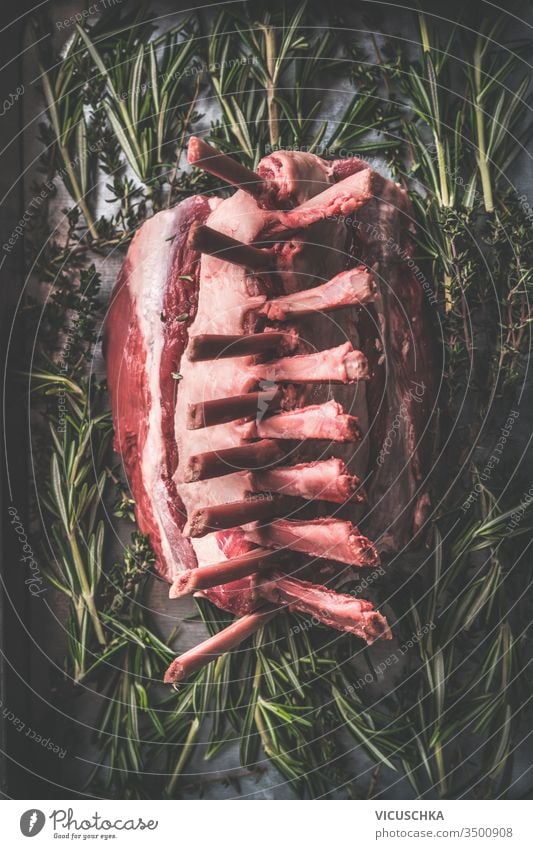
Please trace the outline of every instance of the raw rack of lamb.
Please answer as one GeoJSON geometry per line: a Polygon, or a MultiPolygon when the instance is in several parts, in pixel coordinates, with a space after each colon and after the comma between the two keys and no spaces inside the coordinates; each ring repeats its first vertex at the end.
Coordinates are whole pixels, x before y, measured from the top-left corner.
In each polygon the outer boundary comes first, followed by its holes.
{"type": "Polygon", "coordinates": [[[237,617],[229,627],[174,660],[164,678],[173,684],[241,641],[282,609],[302,611],[330,627],[355,634],[367,642],[392,636],[386,620],[371,602],[337,590],[359,570],[368,570],[418,537],[427,515],[428,426],[434,391],[430,330],[412,256],[412,217],[405,191],[356,158],[328,162],[310,153],[279,151],[264,158],[254,173],[194,136],[189,143],[188,160],[238,189],[228,198],[195,196],[153,216],[136,232],[119,276],[105,324],[104,344],[117,448],[132,491],[139,528],[151,538],[158,573],[170,583],[171,598],[198,592],[237,617]]]}

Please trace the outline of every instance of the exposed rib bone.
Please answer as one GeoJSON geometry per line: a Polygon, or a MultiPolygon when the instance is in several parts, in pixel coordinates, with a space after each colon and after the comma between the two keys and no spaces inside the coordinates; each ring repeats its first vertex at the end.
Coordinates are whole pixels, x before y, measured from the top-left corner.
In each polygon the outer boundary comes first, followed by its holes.
{"type": "Polygon", "coordinates": [[[191,593],[234,581],[252,574],[259,570],[266,568],[272,568],[275,564],[279,565],[280,561],[284,557],[284,553],[277,550],[258,548],[238,557],[233,558],[214,564],[186,570],[177,577],[171,587],[169,593],[169,598],[177,598],[191,593]]]}
{"type": "Polygon", "coordinates": [[[273,603],[290,605],[290,609],[311,615],[325,625],[341,631],[349,632],[361,638],[370,644],[377,638],[391,639],[392,635],[386,620],[374,607],[371,602],[332,591],[323,586],[304,581],[275,572],[271,577],[262,579],[259,588],[261,595],[273,603]]]}
{"type": "Polygon", "coordinates": [[[264,468],[280,460],[284,452],[275,440],[261,440],[261,441],[203,453],[191,456],[185,472],[185,482],[191,482],[209,479],[226,475],[245,470],[264,468]]]}
{"type": "Polygon", "coordinates": [[[374,197],[382,184],[383,179],[370,168],[366,168],[329,187],[292,210],[278,211],[272,215],[264,235],[272,236],[304,228],[324,219],[333,219],[341,222],[374,197]]]}
{"type": "Polygon", "coordinates": [[[279,612],[279,607],[267,605],[260,610],[242,617],[236,620],[226,628],[178,657],[171,663],[164,676],[165,683],[175,683],[181,681],[196,671],[238,645],[245,639],[264,625],[279,612]]]}
{"type": "Polygon", "coordinates": [[[242,418],[263,416],[267,413],[277,410],[283,393],[276,387],[270,390],[256,392],[225,398],[210,400],[189,405],[187,420],[187,429],[197,429],[224,423],[242,418]]]}
{"type": "Polygon", "coordinates": [[[270,184],[261,178],[258,174],[247,168],[225,154],[219,151],[201,139],[193,136],[189,139],[188,152],[188,162],[215,176],[219,177],[230,185],[240,188],[260,201],[270,194],[270,184]]]}
{"type": "Polygon", "coordinates": [[[188,245],[190,249],[212,255],[225,262],[231,262],[245,267],[253,271],[260,271],[273,268],[275,263],[274,257],[269,253],[257,248],[234,239],[206,225],[200,224],[193,224],[189,232],[188,245]]]}
{"type": "Polygon", "coordinates": [[[324,383],[334,383],[345,384],[357,382],[368,378],[368,364],[365,355],[360,351],[355,350],[349,341],[335,348],[308,354],[282,358],[252,366],[251,371],[257,378],[274,382],[282,382],[307,384],[324,383]]]}
{"type": "Polygon", "coordinates": [[[194,510],[189,517],[182,534],[187,537],[198,538],[215,531],[237,527],[251,522],[268,520],[282,512],[289,512],[290,507],[286,508],[283,498],[265,495],[252,497],[242,501],[232,502],[224,504],[208,506],[194,510]]]}
{"type": "Polygon", "coordinates": [[[276,519],[267,525],[245,530],[245,537],[250,541],[265,547],[287,548],[306,553],[312,556],[330,559],[358,567],[370,567],[379,564],[379,556],[372,543],[365,537],[350,522],[333,518],[319,518],[311,521],[276,519]]]}
{"type": "Polygon", "coordinates": [[[361,434],[356,417],[344,413],[342,406],[333,400],[320,405],[313,405],[263,418],[261,421],[250,422],[239,426],[242,437],[246,439],[261,437],[292,440],[297,439],[322,439],[343,442],[359,441],[361,434]]]}
{"type": "Polygon", "coordinates": [[[343,460],[335,458],[325,460],[298,464],[291,466],[259,471],[252,474],[251,478],[252,486],[255,491],[273,491],[284,495],[301,497],[310,500],[318,499],[334,503],[361,502],[365,500],[364,496],[360,488],[360,481],[355,475],[351,475],[343,460]]]}
{"type": "Polygon", "coordinates": [[[275,350],[289,351],[294,350],[298,342],[298,336],[294,333],[271,331],[247,335],[232,335],[204,334],[190,337],[188,355],[192,362],[224,358],[238,357],[258,354],[275,350]]]}
{"type": "Polygon", "coordinates": [[[375,285],[372,275],[363,267],[359,267],[342,272],[326,283],[314,288],[279,297],[268,301],[262,306],[258,313],[273,321],[284,321],[289,318],[299,318],[312,313],[336,310],[348,306],[359,306],[370,302],[374,299],[375,285]]]}

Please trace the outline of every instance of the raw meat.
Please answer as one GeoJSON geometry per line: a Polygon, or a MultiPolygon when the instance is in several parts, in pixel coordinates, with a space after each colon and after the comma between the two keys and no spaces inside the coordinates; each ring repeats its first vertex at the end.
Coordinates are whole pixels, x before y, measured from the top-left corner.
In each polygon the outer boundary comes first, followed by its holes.
{"type": "Polygon", "coordinates": [[[372,604],[307,580],[321,577],[321,561],[345,564],[343,572],[377,565],[380,554],[400,549],[421,529],[429,504],[426,485],[429,417],[434,396],[433,363],[423,292],[413,261],[410,208],[404,191],[357,159],[329,163],[312,154],[279,152],[263,159],[256,174],[197,139],[190,140],[189,160],[239,188],[225,201],[193,197],[147,221],[135,236],[117,283],[105,327],[105,348],[117,448],[134,496],[139,527],[149,535],[157,557],[157,571],[172,584],[171,597],[197,591],[241,617],[226,631],[174,662],[165,680],[176,681],[243,639],[282,606],[310,614],[328,626],[356,634],[367,641],[391,637],[388,625],[372,604]],[[393,450],[384,442],[396,419],[393,450]]]}

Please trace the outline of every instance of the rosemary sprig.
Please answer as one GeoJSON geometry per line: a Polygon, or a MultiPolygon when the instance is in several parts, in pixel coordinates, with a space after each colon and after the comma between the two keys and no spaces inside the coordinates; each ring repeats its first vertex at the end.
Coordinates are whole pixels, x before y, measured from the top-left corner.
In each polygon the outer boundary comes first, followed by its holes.
{"type": "Polygon", "coordinates": [[[398,146],[396,141],[371,138],[372,132],[383,128],[385,124],[377,95],[378,79],[362,68],[357,56],[339,51],[338,42],[330,31],[316,36],[316,28],[305,29],[309,13],[305,1],[291,15],[286,10],[257,16],[235,12],[223,12],[212,28],[207,58],[212,84],[222,115],[212,128],[213,141],[231,151],[238,150],[242,161],[254,168],[262,156],[276,148],[295,148],[314,152],[325,150],[330,156],[342,149],[345,157],[347,148],[353,155],[370,150],[374,151],[398,146]],[[322,118],[324,78],[334,70],[336,75],[350,73],[357,90],[347,101],[343,117],[331,128],[328,121],[322,118]]]}
{"type": "MultiPolygon", "coordinates": [[[[111,129],[117,140],[128,164],[142,184],[150,187],[169,170],[171,160],[164,157],[184,128],[184,117],[188,103],[185,84],[195,50],[195,33],[182,25],[171,30],[164,36],[147,44],[137,43],[134,50],[126,51],[121,41],[115,47],[114,54],[105,61],[100,51],[83,27],[77,25],[78,32],[103,83],[103,107],[111,129]]],[[[195,118],[189,115],[189,124],[195,118]]]]}
{"type": "Polygon", "coordinates": [[[54,586],[69,597],[73,613],[68,627],[74,678],[77,682],[83,678],[95,639],[100,646],[106,646],[106,637],[97,603],[102,575],[104,532],[101,505],[107,483],[107,476],[104,469],[111,435],[111,421],[109,413],[104,407],[104,386],[83,376],[95,337],[95,314],[100,283],[96,270],[92,267],[82,272],[76,290],[60,287],[53,296],[46,326],[56,336],[48,338],[48,352],[41,351],[43,366],[33,372],[34,390],[43,397],[50,445],[46,493],[37,493],[37,497],[51,517],[50,531],[54,542],[53,567],[48,576],[54,586]],[[68,346],[68,353],[61,353],[60,345],[68,346]],[[63,313],[68,308],[68,317],[63,313]]]}
{"type": "MultiPolygon", "coordinates": [[[[53,149],[47,151],[48,157],[53,163],[53,173],[60,176],[72,197],[84,216],[88,231],[94,240],[98,237],[96,226],[87,201],[88,188],[91,183],[91,162],[94,166],[95,158],[89,149],[87,138],[88,131],[83,109],[83,102],[78,93],[69,88],[74,75],[73,65],[69,54],[53,74],[41,68],[41,80],[50,120],[50,127],[53,133],[53,149]]],[[[50,144],[48,137],[44,143],[50,144]]]]}
{"type": "Polygon", "coordinates": [[[516,76],[521,71],[516,56],[510,55],[504,61],[500,51],[494,49],[494,43],[500,41],[504,34],[502,22],[497,20],[487,33],[481,31],[476,35],[473,53],[473,65],[468,72],[468,95],[472,105],[473,115],[471,123],[475,130],[476,162],[482,188],[485,211],[491,213],[495,210],[494,192],[499,182],[506,177],[508,169],[521,150],[530,135],[530,128],[524,127],[524,109],[527,105],[526,93],[529,87],[529,75],[517,81],[516,76]]]}

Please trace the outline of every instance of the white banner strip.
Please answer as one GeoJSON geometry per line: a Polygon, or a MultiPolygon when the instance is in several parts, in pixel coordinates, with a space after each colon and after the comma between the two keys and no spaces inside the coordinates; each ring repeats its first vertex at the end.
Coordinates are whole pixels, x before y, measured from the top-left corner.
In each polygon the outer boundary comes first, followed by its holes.
{"type": "Polygon", "coordinates": [[[264,801],[250,801],[236,809],[229,801],[14,801],[8,800],[2,806],[2,845],[8,847],[28,846],[28,839],[35,838],[34,848],[60,845],[65,841],[86,845],[107,845],[129,847],[161,847],[164,840],[167,847],[211,846],[215,849],[261,849],[297,846],[307,849],[327,849],[333,845],[345,847],[410,847],[507,847],[511,849],[529,849],[533,844],[530,820],[532,803],[512,801],[381,802],[349,801],[320,802],[316,801],[275,801],[276,811],[264,807],[264,801]]]}

